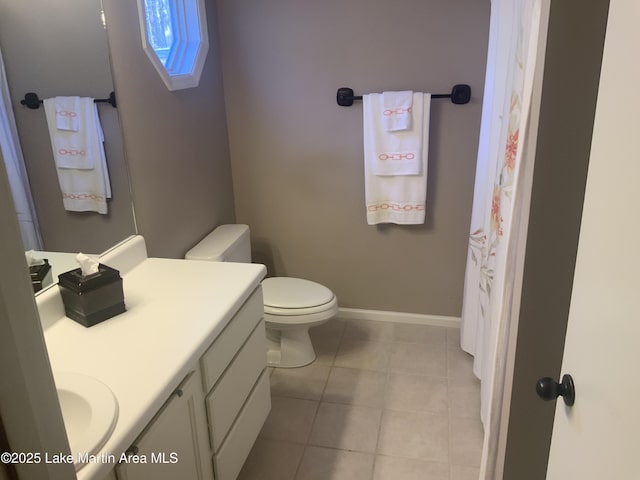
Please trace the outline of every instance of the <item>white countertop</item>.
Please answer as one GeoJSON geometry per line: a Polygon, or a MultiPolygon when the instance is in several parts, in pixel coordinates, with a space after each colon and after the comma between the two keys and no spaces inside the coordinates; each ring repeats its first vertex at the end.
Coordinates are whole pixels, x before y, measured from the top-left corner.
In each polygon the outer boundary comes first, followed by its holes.
{"type": "MultiPolygon", "coordinates": [[[[117,457],[129,447],[237,311],[260,283],[266,272],[265,266],[256,264],[226,263],[147,258],[123,275],[124,297],[127,311],[92,327],[87,328],[66,317],[46,322],[45,338],[53,372],[72,372],[90,375],[108,385],[118,399],[119,415],[115,429],[99,454],[112,454],[117,457]]],[[[77,472],[79,480],[93,479],[101,480],[115,465],[87,464],[77,472]]]]}

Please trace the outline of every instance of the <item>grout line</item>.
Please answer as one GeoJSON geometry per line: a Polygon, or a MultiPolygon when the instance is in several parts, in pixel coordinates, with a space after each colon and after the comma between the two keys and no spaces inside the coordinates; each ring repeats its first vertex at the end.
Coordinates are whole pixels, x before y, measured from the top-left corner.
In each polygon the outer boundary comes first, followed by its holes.
{"type": "Polygon", "coordinates": [[[383,419],[385,415],[386,405],[387,392],[389,384],[389,377],[390,373],[387,365],[387,370],[385,373],[385,382],[383,390],[383,398],[380,419],[374,452],[374,457],[373,466],[371,474],[371,480],[374,474],[376,465],[378,452],[378,448],[380,440],[381,431],[383,423],[383,419]]]}
{"type": "Polygon", "coordinates": [[[309,446],[309,441],[318,413],[320,406],[320,401],[318,401],[317,404],[313,419],[311,423],[311,427],[303,445],[303,453],[298,463],[296,470],[294,474],[294,480],[297,477],[305,455],[307,451],[307,447],[309,446]]]}

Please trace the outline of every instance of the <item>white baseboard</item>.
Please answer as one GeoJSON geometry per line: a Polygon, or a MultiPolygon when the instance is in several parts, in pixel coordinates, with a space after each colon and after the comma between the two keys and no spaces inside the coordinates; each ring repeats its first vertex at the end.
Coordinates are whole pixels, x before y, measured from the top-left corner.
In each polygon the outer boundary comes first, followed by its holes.
{"type": "Polygon", "coordinates": [[[345,319],[353,319],[402,323],[406,323],[423,325],[447,327],[456,328],[460,328],[460,317],[456,317],[436,315],[432,315],[409,313],[385,311],[345,308],[339,308],[338,317],[345,319]]]}

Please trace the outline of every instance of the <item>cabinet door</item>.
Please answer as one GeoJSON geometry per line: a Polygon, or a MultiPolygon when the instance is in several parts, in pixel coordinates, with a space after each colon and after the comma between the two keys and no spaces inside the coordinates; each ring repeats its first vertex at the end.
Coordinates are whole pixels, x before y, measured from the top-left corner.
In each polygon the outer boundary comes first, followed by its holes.
{"type": "Polygon", "coordinates": [[[129,450],[129,462],[121,462],[116,468],[119,480],[173,480],[178,479],[213,480],[213,472],[206,429],[207,425],[198,371],[191,373],[169,399],[129,450]]]}

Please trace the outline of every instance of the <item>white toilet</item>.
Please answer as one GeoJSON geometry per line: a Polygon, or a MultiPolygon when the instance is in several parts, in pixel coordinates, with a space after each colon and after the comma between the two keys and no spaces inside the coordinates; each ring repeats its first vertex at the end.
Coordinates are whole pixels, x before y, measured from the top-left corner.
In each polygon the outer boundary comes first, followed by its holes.
{"type": "MultiPolygon", "coordinates": [[[[268,364],[275,367],[300,367],[311,363],[317,358],[308,333],[309,328],[323,324],[336,315],[338,308],[337,299],[331,290],[317,283],[307,280],[287,277],[266,278],[262,283],[268,350],[267,354],[268,364]]],[[[184,258],[188,260],[195,260],[250,263],[251,253],[249,226],[235,224],[219,226],[189,251],[184,258]]]]}

